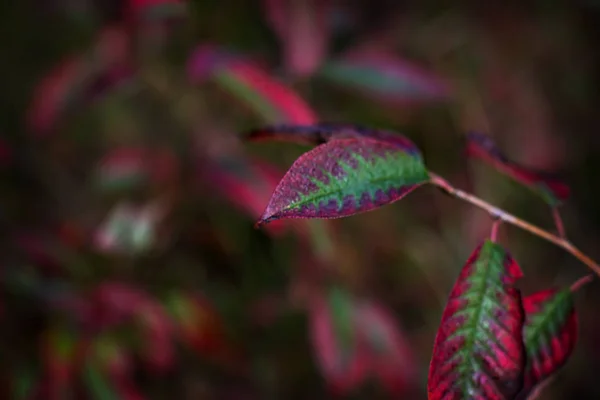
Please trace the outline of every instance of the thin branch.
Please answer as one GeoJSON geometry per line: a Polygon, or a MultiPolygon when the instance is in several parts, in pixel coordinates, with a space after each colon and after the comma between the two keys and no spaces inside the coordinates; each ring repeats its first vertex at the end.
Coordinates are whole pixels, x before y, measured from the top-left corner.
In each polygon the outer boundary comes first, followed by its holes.
{"type": "Polygon", "coordinates": [[[557,207],[553,207],[552,209],[552,213],[555,224],[557,231],[558,232],[560,237],[565,238],[566,238],[566,233],[562,219],[558,208],[557,207]]]}
{"type": "Polygon", "coordinates": [[[435,174],[430,172],[430,183],[434,184],[452,196],[467,202],[489,213],[491,217],[518,227],[552,243],[568,252],[583,263],[597,275],[600,276],[600,266],[592,259],[582,252],[569,242],[566,238],[557,236],[544,229],[523,220],[471,194],[456,188],[443,178],[435,174]]]}
{"type": "Polygon", "coordinates": [[[497,241],[498,231],[500,226],[502,222],[502,220],[497,218],[494,218],[492,225],[490,236],[490,240],[493,242],[495,242],[497,241]]]}
{"type": "Polygon", "coordinates": [[[594,276],[593,274],[589,274],[579,279],[570,286],[570,288],[571,292],[575,292],[577,291],[583,286],[589,283],[593,280],[594,276]]]}

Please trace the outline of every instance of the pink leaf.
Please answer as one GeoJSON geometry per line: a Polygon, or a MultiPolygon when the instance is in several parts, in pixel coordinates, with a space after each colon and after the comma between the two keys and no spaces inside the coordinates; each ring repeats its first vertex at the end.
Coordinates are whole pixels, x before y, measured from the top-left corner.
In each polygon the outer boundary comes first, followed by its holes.
{"type": "Polygon", "coordinates": [[[382,50],[365,46],[350,52],[341,58],[329,62],[324,65],[319,74],[330,82],[359,91],[377,99],[395,104],[417,103],[441,101],[447,100],[451,93],[451,89],[446,81],[429,71],[392,53],[382,50]]]}
{"type": "Polygon", "coordinates": [[[41,81],[34,90],[27,117],[30,128],[36,133],[44,136],[56,129],[65,112],[72,107],[78,107],[90,100],[96,93],[91,93],[94,84],[102,77],[112,85],[129,73],[129,42],[128,35],[118,27],[110,27],[101,31],[89,52],[76,56],[70,56],[50,71],[41,81]]]}
{"type": "Polygon", "coordinates": [[[141,349],[142,355],[151,367],[161,371],[168,368],[173,364],[173,350],[171,340],[173,328],[167,313],[161,304],[144,292],[134,287],[116,282],[108,282],[102,284],[94,290],[93,297],[98,307],[94,320],[101,326],[112,326],[129,321],[138,321],[141,330],[142,340],[141,349]]]}
{"type": "Polygon", "coordinates": [[[417,377],[417,371],[414,357],[409,343],[401,333],[394,319],[382,305],[369,301],[358,303],[355,314],[356,325],[361,337],[364,341],[369,350],[369,355],[372,372],[389,393],[399,395],[403,393],[412,386],[417,377]]]}
{"type": "Polygon", "coordinates": [[[353,305],[350,297],[340,290],[334,289],[328,295],[313,299],[309,312],[311,341],[313,345],[318,366],[329,385],[334,392],[341,394],[347,394],[362,384],[367,377],[368,369],[364,351],[359,345],[356,335],[353,317],[353,305]]]}
{"type": "Polygon", "coordinates": [[[286,67],[292,74],[300,76],[307,76],[312,74],[320,65],[327,52],[330,31],[329,22],[329,14],[331,10],[331,1],[325,0],[263,0],[263,4],[268,21],[278,37],[283,48],[286,67]]]}

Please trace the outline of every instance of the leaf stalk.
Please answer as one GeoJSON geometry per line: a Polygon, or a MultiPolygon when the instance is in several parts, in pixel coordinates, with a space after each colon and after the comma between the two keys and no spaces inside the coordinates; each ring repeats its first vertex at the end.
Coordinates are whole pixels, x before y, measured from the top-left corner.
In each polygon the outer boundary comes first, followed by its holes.
{"type": "Polygon", "coordinates": [[[473,195],[455,187],[445,179],[438,175],[430,172],[430,183],[438,187],[450,195],[473,205],[485,211],[494,219],[516,226],[561,248],[569,253],[583,263],[597,275],[600,276],[600,265],[568,241],[564,236],[564,230],[559,229],[560,237],[544,229],[532,224],[473,195]]]}

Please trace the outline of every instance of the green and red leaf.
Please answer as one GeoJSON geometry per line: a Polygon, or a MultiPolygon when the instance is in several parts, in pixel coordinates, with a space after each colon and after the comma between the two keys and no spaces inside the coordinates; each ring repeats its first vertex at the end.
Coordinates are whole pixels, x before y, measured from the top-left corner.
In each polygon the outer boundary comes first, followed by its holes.
{"type": "Polygon", "coordinates": [[[284,123],[309,124],[314,123],[317,119],[316,114],[306,102],[295,92],[270,74],[255,61],[211,45],[205,45],[199,47],[188,60],[187,74],[192,82],[197,83],[210,79],[261,118],[268,123],[284,123]]]}
{"type": "Polygon", "coordinates": [[[45,135],[56,130],[66,112],[83,104],[89,104],[90,100],[98,96],[130,74],[129,55],[129,38],[125,31],[119,28],[109,27],[100,32],[91,50],[82,54],[69,57],[54,68],[43,78],[34,90],[27,117],[30,128],[38,135],[45,135]]]}
{"type": "Polygon", "coordinates": [[[394,103],[418,103],[444,100],[448,99],[451,92],[449,84],[433,73],[420,66],[403,59],[392,53],[374,48],[364,47],[353,50],[339,59],[333,60],[323,65],[319,73],[322,78],[333,83],[356,90],[375,98],[394,103]]]}
{"type": "Polygon", "coordinates": [[[255,141],[262,140],[273,140],[293,142],[301,144],[316,145],[337,139],[366,138],[383,141],[397,146],[410,152],[414,150],[415,147],[413,143],[405,137],[397,133],[391,131],[380,129],[370,128],[358,125],[339,123],[321,123],[312,125],[272,125],[250,131],[247,135],[248,139],[255,141]]]}
{"type": "Polygon", "coordinates": [[[332,4],[331,0],[263,0],[263,5],[267,21],[277,35],[283,50],[283,54],[286,70],[297,76],[310,76],[320,65],[322,60],[326,57],[330,33],[332,4]]]}
{"type": "Polygon", "coordinates": [[[435,341],[428,379],[429,400],[490,399],[507,400],[515,397],[522,388],[526,356],[523,341],[524,314],[520,293],[513,285],[522,275],[521,269],[507,252],[499,245],[488,240],[477,247],[464,266],[450,294],[435,341]]]}
{"type": "Polygon", "coordinates": [[[174,329],[168,314],[162,304],[140,289],[118,282],[103,282],[92,294],[92,298],[96,306],[95,322],[102,327],[114,327],[129,322],[137,323],[140,340],[137,349],[149,368],[157,370],[166,370],[174,364],[174,352],[172,340],[174,329]]]}
{"type": "Polygon", "coordinates": [[[336,393],[344,394],[351,391],[361,384],[367,378],[368,366],[364,359],[355,331],[354,306],[352,297],[342,289],[333,288],[326,295],[314,298],[309,310],[310,331],[311,339],[317,363],[321,373],[332,390],[336,393]]]}
{"type": "Polygon", "coordinates": [[[355,311],[355,318],[356,330],[365,346],[365,350],[368,351],[368,362],[371,372],[389,394],[400,395],[406,392],[407,388],[411,387],[417,379],[417,373],[415,359],[409,343],[393,317],[383,305],[373,301],[362,301],[357,304],[355,311]]]}
{"type": "Polygon", "coordinates": [[[170,294],[166,301],[166,307],[173,321],[176,332],[183,344],[199,355],[207,358],[223,356],[231,352],[232,346],[226,335],[224,322],[211,302],[207,299],[197,294],[190,294],[182,292],[175,292],[170,294]]]}
{"type": "Polygon", "coordinates": [[[551,289],[538,292],[523,299],[523,305],[526,315],[524,330],[524,341],[527,353],[527,365],[525,375],[525,384],[520,399],[525,399],[533,389],[560,369],[567,361],[572,353],[576,343],[578,329],[572,291],[568,288],[563,290],[551,289]]]}
{"type": "Polygon", "coordinates": [[[471,132],[467,136],[467,154],[483,161],[492,166],[497,170],[503,173],[537,193],[551,206],[558,206],[569,197],[570,191],[569,187],[563,182],[555,176],[547,172],[534,170],[514,162],[505,156],[489,136],[483,134],[471,132]]]}
{"type": "Polygon", "coordinates": [[[258,224],[262,224],[282,218],[338,218],[372,210],[400,199],[422,184],[428,182],[429,176],[419,151],[415,146],[404,148],[385,142],[369,139],[343,139],[329,142],[318,146],[297,159],[277,186],[258,224]]]}
{"type": "MultiPolygon", "coordinates": [[[[220,195],[234,206],[254,220],[259,217],[264,210],[264,204],[268,202],[271,195],[284,173],[273,165],[269,164],[257,159],[251,158],[247,159],[241,156],[235,157],[230,156],[212,160],[207,160],[200,165],[199,172],[203,180],[207,183],[220,195]]],[[[275,235],[279,235],[285,232],[287,227],[283,224],[274,224],[269,226],[268,233],[275,235]]]]}

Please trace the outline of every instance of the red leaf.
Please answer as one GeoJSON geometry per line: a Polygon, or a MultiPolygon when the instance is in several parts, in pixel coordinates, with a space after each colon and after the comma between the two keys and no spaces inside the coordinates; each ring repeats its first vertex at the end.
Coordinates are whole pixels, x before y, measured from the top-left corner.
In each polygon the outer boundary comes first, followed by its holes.
{"type": "Polygon", "coordinates": [[[201,83],[210,78],[237,100],[267,122],[285,122],[301,124],[307,124],[314,123],[317,119],[315,113],[305,101],[291,89],[275,78],[263,67],[253,60],[212,45],[204,45],[198,47],[189,58],[187,64],[187,73],[190,80],[194,83],[201,83]]]}
{"type": "Polygon", "coordinates": [[[508,159],[495,144],[489,136],[477,133],[471,133],[467,135],[467,154],[483,161],[494,167],[496,169],[541,195],[542,198],[552,206],[557,206],[568,198],[570,193],[569,187],[563,182],[551,174],[541,171],[536,171],[532,169],[518,164],[508,159]]]}
{"type": "MultiPolygon", "coordinates": [[[[207,165],[205,163],[201,168],[203,178],[227,200],[254,220],[258,218],[264,210],[264,206],[268,201],[276,186],[283,175],[277,168],[257,159],[251,159],[245,160],[241,155],[238,159],[229,158],[215,161],[207,165]]],[[[268,230],[271,234],[280,235],[285,231],[286,225],[282,222],[268,230]]]]}
{"type": "Polygon", "coordinates": [[[382,305],[372,302],[358,302],[355,312],[356,328],[369,353],[371,371],[389,393],[396,395],[404,393],[417,379],[416,363],[409,343],[397,328],[397,324],[394,319],[382,305]]]}
{"type": "Polygon", "coordinates": [[[210,302],[206,299],[198,295],[191,295],[184,293],[173,293],[167,300],[167,307],[172,316],[177,331],[184,343],[200,355],[205,356],[211,356],[218,355],[228,346],[222,320],[210,302]]]}
{"type": "Polygon", "coordinates": [[[329,15],[332,5],[330,0],[263,0],[263,4],[268,21],[272,28],[278,36],[283,49],[286,68],[294,75],[303,76],[311,75],[320,65],[327,52],[330,31],[329,22],[329,15]]]}
{"type": "Polygon", "coordinates": [[[524,331],[524,339],[527,352],[527,364],[524,388],[518,399],[525,399],[533,390],[561,368],[565,364],[572,353],[576,343],[578,330],[576,313],[574,307],[572,291],[568,288],[563,290],[549,289],[538,292],[523,299],[523,305],[526,315],[524,331]]]}
{"type": "Polygon", "coordinates": [[[358,90],[377,99],[394,104],[418,103],[438,101],[445,101],[450,97],[451,91],[448,83],[443,79],[419,66],[385,50],[363,46],[352,51],[340,58],[326,63],[318,74],[325,79],[348,88],[358,90]]]}
{"type": "Polygon", "coordinates": [[[321,372],[333,391],[340,394],[348,393],[363,383],[368,373],[368,365],[364,349],[360,346],[356,336],[351,298],[342,291],[335,289],[327,296],[315,298],[309,308],[310,330],[311,340],[313,345],[317,362],[321,372]]]}
{"type": "Polygon", "coordinates": [[[142,341],[140,350],[150,367],[160,370],[168,369],[173,364],[173,349],[171,341],[173,329],[168,315],[161,304],[139,289],[115,282],[108,282],[100,285],[94,292],[92,297],[97,305],[96,313],[94,320],[97,326],[113,326],[130,321],[137,321],[140,325],[142,337],[142,341]]]}
{"type": "Polygon", "coordinates": [[[112,149],[103,156],[98,164],[96,175],[99,186],[108,189],[113,189],[137,187],[145,183],[151,183],[157,185],[164,185],[174,180],[178,173],[178,160],[170,149],[162,148],[155,149],[142,147],[127,147],[123,146],[112,149]]]}
{"type": "Polygon", "coordinates": [[[87,102],[97,94],[92,91],[94,84],[103,78],[111,86],[128,73],[129,39],[124,31],[116,27],[110,27],[103,30],[98,36],[90,52],[77,56],[71,56],[50,71],[41,81],[34,90],[27,118],[29,125],[36,134],[45,135],[56,129],[64,113],[72,107],[77,107],[87,102]]]}
{"type": "Polygon", "coordinates": [[[523,330],[524,316],[520,293],[513,285],[522,275],[520,268],[503,248],[488,240],[479,246],[467,261],[458,278],[449,297],[436,338],[429,373],[428,384],[429,400],[489,399],[512,400],[522,388],[526,354],[523,343],[523,330]]]}

